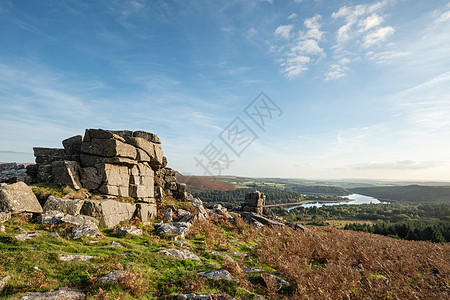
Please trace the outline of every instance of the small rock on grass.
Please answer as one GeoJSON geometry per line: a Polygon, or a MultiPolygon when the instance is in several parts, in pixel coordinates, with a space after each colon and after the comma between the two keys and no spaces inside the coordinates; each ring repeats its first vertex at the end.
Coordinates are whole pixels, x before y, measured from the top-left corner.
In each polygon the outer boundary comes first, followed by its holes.
{"type": "Polygon", "coordinates": [[[203,275],[211,279],[216,280],[221,280],[238,281],[238,279],[231,275],[228,271],[224,269],[219,269],[221,270],[209,271],[205,271],[197,273],[200,275],[203,275]]]}
{"type": "Polygon", "coordinates": [[[118,270],[114,270],[105,275],[98,280],[98,283],[103,284],[113,284],[120,283],[121,280],[124,276],[125,278],[126,272],[124,271],[118,270]]]}
{"type": "Polygon", "coordinates": [[[281,278],[271,274],[267,273],[263,273],[262,275],[261,273],[262,278],[264,279],[266,283],[270,282],[273,285],[279,287],[285,287],[290,285],[291,284],[287,281],[281,278]]]}
{"type": "Polygon", "coordinates": [[[61,299],[68,300],[79,300],[86,299],[86,295],[83,291],[76,289],[72,289],[65,287],[54,290],[49,290],[42,292],[27,293],[19,299],[24,300],[63,300],[61,299]]]}
{"type": "Polygon", "coordinates": [[[83,236],[96,238],[101,237],[101,234],[99,230],[95,225],[87,224],[86,225],[82,225],[76,226],[72,228],[72,233],[71,237],[75,240],[80,238],[83,236]]]}
{"type": "Polygon", "coordinates": [[[34,233],[26,233],[26,232],[14,236],[17,240],[24,241],[34,238],[41,235],[41,234],[36,232],[34,233]]]}
{"type": "Polygon", "coordinates": [[[197,300],[208,300],[212,299],[219,300],[231,300],[235,299],[235,298],[227,294],[206,294],[198,295],[191,293],[189,294],[181,294],[177,295],[176,300],[192,300],[190,299],[197,300]]]}
{"type": "Polygon", "coordinates": [[[12,278],[8,275],[5,276],[0,279],[0,293],[3,290],[7,283],[7,282],[12,278]]]}
{"type": "Polygon", "coordinates": [[[173,249],[167,249],[159,251],[159,253],[169,256],[171,256],[175,258],[180,260],[187,259],[191,259],[196,261],[200,263],[203,263],[201,259],[196,255],[187,250],[181,249],[183,250],[173,249]]]}
{"type": "Polygon", "coordinates": [[[59,258],[61,261],[75,261],[73,260],[82,261],[89,261],[93,259],[95,257],[93,256],[76,254],[61,254],[60,253],[59,258]]]}
{"type": "Polygon", "coordinates": [[[133,235],[142,236],[143,234],[142,230],[137,228],[138,227],[131,225],[133,226],[127,226],[119,227],[114,230],[116,234],[129,234],[133,235]]]}
{"type": "Polygon", "coordinates": [[[122,247],[124,246],[120,243],[115,241],[112,241],[110,245],[112,247],[122,247]]]}
{"type": "Polygon", "coordinates": [[[252,268],[250,267],[245,267],[244,270],[244,272],[248,273],[251,272],[265,272],[264,270],[252,268]]]}
{"type": "Polygon", "coordinates": [[[223,257],[225,260],[234,261],[233,258],[232,258],[228,255],[220,252],[214,251],[213,251],[209,254],[211,254],[223,257]]]}

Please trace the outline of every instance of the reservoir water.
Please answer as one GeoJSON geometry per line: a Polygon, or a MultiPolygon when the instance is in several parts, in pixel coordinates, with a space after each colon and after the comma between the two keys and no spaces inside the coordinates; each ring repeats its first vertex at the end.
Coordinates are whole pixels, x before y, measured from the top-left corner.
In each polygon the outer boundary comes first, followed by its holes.
{"type": "Polygon", "coordinates": [[[359,194],[352,194],[347,196],[343,197],[345,198],[349,198],[353,201],[333,202],[329,203],[323,202],[319,202],[304,204],[298,206],[292,207],[287,208],[288,212],[289,210],[299,207],[303,207],[307,208],[312,207],[320,207],[326,205],[324,206],[340,205],[347,204],[351,205],[370,204],[370,203],[377,204],[385,204],[390,202],[383,202],[377,199],[372,197],[359,194]]]}

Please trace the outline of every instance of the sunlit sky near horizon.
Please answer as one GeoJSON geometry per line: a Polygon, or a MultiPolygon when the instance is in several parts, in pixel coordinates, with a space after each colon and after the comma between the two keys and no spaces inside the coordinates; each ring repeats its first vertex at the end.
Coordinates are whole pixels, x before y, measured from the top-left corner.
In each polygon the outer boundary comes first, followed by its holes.
{"type": "Polygon", "coordinates": [[[62,139],[82,133],[88,128],[143,130],[155,133],[161,138],[169,166],[185,174],[204,175],[204,170],[195,161],[211,142],[233,162],[223,166],[222,174],[258,177],[333,178],[366,178],[392,180],[450,180],[450,1],[414,1],[410,0],[358,1],[295,0],[287,1],[119,1],[113,0],[95,1],[16,1],[0,0],[0,162],[33,162],[32,147],[61,147],[62,139]],[[238,157],[221,138],[223,131],[238,116],[257,137],[238,157]],[[263,91],[283,112],[266,119],[264,127],[259,127],[243,110],[263,91]]]}

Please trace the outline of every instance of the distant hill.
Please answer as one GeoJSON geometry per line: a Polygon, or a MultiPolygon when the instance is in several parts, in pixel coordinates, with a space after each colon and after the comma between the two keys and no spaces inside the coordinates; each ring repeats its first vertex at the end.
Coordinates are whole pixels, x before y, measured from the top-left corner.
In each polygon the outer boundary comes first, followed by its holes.
{"type": "Polygon", "coordinates": [[[177,173],[177,181],[182,183],[186,183],[187,185],[188,192],[193,193],[191,194],[213,191],[233,191],[240,187],[235,184],[235,183],[217,180],[210,179],[209,177],[195,176],[185,176],[177,173]]]}
{"type": "Polygon", "coordinates": [[[450,186],[431,186],[410,185],[406,186],[394,186],[353,188],[349,190],[355,193],[371,196],[381,200],[389,200],[405,202],[420,203],[434,203],[439,202],[446,203],[450,203],[450,186]]]}

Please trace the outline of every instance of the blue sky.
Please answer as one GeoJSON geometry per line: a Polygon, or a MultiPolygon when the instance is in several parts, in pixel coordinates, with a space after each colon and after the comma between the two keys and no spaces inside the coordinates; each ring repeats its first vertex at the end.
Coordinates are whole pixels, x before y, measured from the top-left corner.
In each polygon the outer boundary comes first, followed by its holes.
{"type": "Polygon", "coordinates": [[[231,164],[219,160],[222,174],[264,177],[404,179],[417,180],[450,180],[450,1],[324,1],[184,1],[0,1],[0,161],[33,162],[32,146],[60,147],[63,139],[84,132],[85,128],[144,130],[159,134],[170,166],[186,174],[204,174],[204,170],[194,158],[206,158],[208,145],[214,145],[217,154],[226,155],[231,164]],[[237,116],[256,136],[238,157],[220,137],[237,116]],[[263,91],[281,111],[266,119],[264,128],[258,127],[243,110],[263,91]]]}

